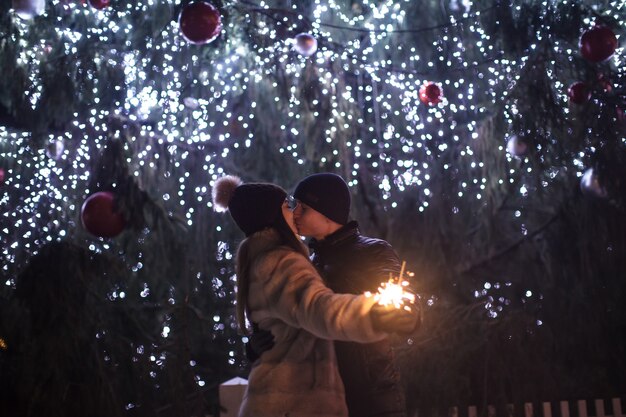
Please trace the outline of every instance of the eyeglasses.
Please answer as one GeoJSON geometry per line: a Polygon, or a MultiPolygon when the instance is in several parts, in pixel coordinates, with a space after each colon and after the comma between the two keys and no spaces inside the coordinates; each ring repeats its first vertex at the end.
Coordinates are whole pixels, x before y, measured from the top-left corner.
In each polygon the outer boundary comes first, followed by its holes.
{"type": "Polygon", "coordinates": [[[287,206],[290,211],[294,211],[297,208],[300,203],[296,198],[290,195],[288,195],[285,200],[285,201],[287,204],[287,206]]]}

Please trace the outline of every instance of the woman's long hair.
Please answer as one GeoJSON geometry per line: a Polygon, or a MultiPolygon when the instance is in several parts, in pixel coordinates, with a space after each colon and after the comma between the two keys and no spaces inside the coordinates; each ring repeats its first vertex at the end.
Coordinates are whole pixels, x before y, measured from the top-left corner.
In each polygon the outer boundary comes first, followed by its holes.
{"type": "MultiPolygon", "coordinates": [[[[253,238],[255,234],[243,240],[239,246],[236,257],[236,271],[237,283],[236,306],[236,318],[239,329],[245,335],[250,335],[250,330],[246,324],[246,317],[250,316],[248,305],[249,286],[250,276],[250,269],[253,259],[251,259],[249,252],[249,239],[253,238]]],[[[278,234],[280,239],[278,245],[288,247],[308,258],[308,254],[305,246],[292,231],[281,212],[271,228],[275,230],[278,234]]]]}

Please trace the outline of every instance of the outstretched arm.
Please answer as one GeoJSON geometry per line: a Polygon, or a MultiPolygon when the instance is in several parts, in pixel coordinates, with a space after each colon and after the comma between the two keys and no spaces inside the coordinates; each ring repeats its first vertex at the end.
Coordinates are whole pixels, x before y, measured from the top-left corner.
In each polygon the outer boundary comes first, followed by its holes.
{"type": "Polygon", "coordinates": [[[326,287],[318,273],[306,257],[287,249],[281,249],[272,252],[262,259],[257,266],[258,276],[264,278],[252,280],[250,284],[250,306],[253,321],[259,321],[265,318],[277,318],[292,326],[303,328],[321,338],[360,342],[374,342],[385,338],[388,333],[374,329],[370,315],[370,311],[375,301],[362,295],[336,294],[326,287]]]}
{"type": "Polygon", "coordinates": [[[259,268],[260,276],[266,276],[265,280],[251,282],[250,294],[258,294],[250,299],[250,307],[253,312],[253,321],[258,321],[264,318],[277,318],[292,326],[306,329],[320,338],[368,343],[384,339],[390,333],[406,329],[415,325],[415,316],[408,317],[406,312],[400,310],[388,311],[377,309],[373,313],[374,300],[363,295],[335,294],[326,286],[312,264],[303,256],[287,250],[281,250],[271,254],[262,263],[259,268]]]}

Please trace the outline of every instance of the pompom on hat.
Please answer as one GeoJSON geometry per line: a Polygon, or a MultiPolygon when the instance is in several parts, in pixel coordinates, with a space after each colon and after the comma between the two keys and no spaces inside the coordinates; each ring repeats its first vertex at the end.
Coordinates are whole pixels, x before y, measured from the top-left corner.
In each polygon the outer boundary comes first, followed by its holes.
{"type": "Polygon", "coordinates": [[[212,198],[215,209],[218,212],[224,212],[228,210],[228,206],[233,197],[236,188],[244,183],[239,177],[228,175],[217,179],[212,190],[212,198]]]}
{"type": "Polygon", "coordinates": [[[282,214],[282,205],[287,195],[286,191],[279,186],[269,183],[244,183],[239,177],[227,175],[215,181],[212,191],[213,203],[216,211],[221,212],[228,210],[239,228],[248,236],[265,228],[273,226],[282,214]]]}

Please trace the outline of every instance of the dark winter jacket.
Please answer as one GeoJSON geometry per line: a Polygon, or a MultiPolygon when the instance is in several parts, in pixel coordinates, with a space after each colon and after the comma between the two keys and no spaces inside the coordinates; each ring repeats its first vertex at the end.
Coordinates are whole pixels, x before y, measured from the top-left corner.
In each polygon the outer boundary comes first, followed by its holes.
{"type": "Polygon", "coordinates": [[[266,229],[250,236],[242,244],[237,256],[246,256],[242,261],[250,265],[248,304],[251,322],[258,324],[259,329],[273,332],[275,343],[273,348],[264,352],[253,365],[249,377],[249,382],[239,414],[240,417],[344,417],[348,415],[342,382],[339,375],[332,339],[366,342],[378,341],[388,336],[373,329],[369,312],[374,302],[372,298],[343,294],[334,294],[324,284],[319,274],[306,256],[280,244],[279,235],[272,229],[266,229]]]}
{"type": "MultiPolygon", "coordinates": [[[[361,294],[367,291],[376,292],[381,283],[387,281],[390,273],[395,277],[399,274],[401,265],[398,256],[389,243],[383,240],[361,236],[356,222],[351,222],[322,241],[312,240],[310,246],[313,252],[313,262],[329,287],[337,293],[361,294]]],[[[350,417],[400,417],[406,415],[406,403],[398,372],[394,362],[394,355],[389,339],[380,342],[364,344],[336,341],[335,346],[340,374],[344,383],[348,408],[350,417]]]]}

